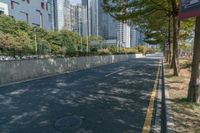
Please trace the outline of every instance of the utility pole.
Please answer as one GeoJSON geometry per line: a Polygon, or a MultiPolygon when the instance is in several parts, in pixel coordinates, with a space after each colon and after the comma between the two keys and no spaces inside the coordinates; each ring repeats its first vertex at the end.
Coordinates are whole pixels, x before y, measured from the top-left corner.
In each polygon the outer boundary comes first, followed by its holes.
{"type": "Polygon", "coordinates": [[[88,54],[89,51],[89,39],[87,34],[87,49],[86,50],[88,54]]]}
{"type": "Polygon", "coordinates": [[[35,53],[37,56],[37,48],[38,50],[37,45],[37,39],[36,28],[34,28],[34,31],[35,35],[34,33],[35,43],[35,53]]]}

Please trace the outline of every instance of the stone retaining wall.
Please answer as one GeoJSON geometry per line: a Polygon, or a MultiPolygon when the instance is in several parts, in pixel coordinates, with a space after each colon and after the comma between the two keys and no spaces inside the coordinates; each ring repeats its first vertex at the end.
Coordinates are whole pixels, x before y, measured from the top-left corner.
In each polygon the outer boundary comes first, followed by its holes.
{"type": "Polygon", "coordinates": [[[39,59],[24,60],[12,61],[1,61],[0,64],[0,85],[7,83],[8,83],[25,80],[39,77],[44,76],[52,75],[66,72],[70,72],[94,67],[107,64],[123,61],[133,58],[141,57],[142,55],[138,54],[136,55],[120,55],[100,56],[95,56],[81,57],[63,58],[59,58],[39,59]]]}

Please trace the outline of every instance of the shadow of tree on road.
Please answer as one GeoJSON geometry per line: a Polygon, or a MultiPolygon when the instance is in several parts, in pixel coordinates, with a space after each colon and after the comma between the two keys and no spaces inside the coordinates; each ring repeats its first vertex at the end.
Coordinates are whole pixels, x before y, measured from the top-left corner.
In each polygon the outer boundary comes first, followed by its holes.
{"type": "Polygon", "coordinates": [[[52,77],[27,82],[8,86],[0,88],[0,116],[0,132],[7,133],[59,133],[60,131],[56,130],[54,126],[56,120],[66,116],[78,116],[82,120],[82,124],[79,129],[73,132],[82,133],[122,133],[120,132],[129,133],[140,133],[142,129],[152,89],[155,81],[158,62],[158,60],[144,60],[137,60],[137,64],[134,63],[135,60],[129,62],[122,62],[118,64],[112,64],[102,68],[100,67],[52,77]],[[119,69],[123,67],[126,68],[125,70],[107,77],[104,76],[106,74],[119,69]],[[143,67],[144,63],[146,67],[143,67]]]}

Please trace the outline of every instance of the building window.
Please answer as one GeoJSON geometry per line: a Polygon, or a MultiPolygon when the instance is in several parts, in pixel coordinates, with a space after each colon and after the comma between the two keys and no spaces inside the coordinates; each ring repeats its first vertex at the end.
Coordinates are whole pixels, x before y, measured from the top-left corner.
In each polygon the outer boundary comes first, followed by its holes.
{"type": "Polygon", "coordinates": [[[49,7],[49,3],[47,1],[46,5],[46,9],[48,12],[49,7]]]}
{"type": "Polygon", "coordinates": [[[44,9],[45,7],[44,2],[41,2],[41,8],[44,9]]]}
{"type": "Polygon", "coordinates": [[[15,1],[11,0],[11,9],[14,9],[14,4],[20,5],[19,4],[19,3],[15,1]]]}
{"type": "Polygon", "coordinates": [[[35,23],[33,23],[31,24],[37,27],[40,27],[40,25],[35,23]]]}
{"type": "Polygon", "coordinates": [[[52,22],[52,18],[51,14],[48,14],[48,21],[51,22],[52,22]]]}
{"type": "Polygon", "coordinates": [[[11,1],[11,9],[14,9],[14,1],[11,1]]]}
{"type": "Polygon", "coordinates": [[[28,13],[21,11],[20,12],[25,15],[26,19],[26,22],[29,23],[29,17],[28,13]]]}
{"type": "Polygon", "coordinates": [[[43,18],[43,14],[41,12],[40,15],[40,27],[43,28],[44,26],[43,18]]]}
{"type": "Polygon", "coordinates": [[[26,1],[28,3],[30,3],[30,0],[21,0],[25,2],[26,1]]]}
{"type": "Polygon", "coordinates": [[[0,15],[5,14],[3,13],[5,12],[0,10],[0,15]]]}
{"type": "Polygon", "coordinates": [[[36,10],[36,12],[38,12],[40,16],[40,27],[43,28],[43,15],[40,10],[36,10]]]}

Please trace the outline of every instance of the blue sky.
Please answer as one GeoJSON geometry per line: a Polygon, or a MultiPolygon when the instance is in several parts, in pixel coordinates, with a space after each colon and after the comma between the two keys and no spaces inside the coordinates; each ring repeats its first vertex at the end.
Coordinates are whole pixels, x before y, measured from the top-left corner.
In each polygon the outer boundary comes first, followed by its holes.
{"type": "Polygon", "coordinates": [[[71,0],[69,1],[73,4],[81,3],[81,0],[71,0]]]}

